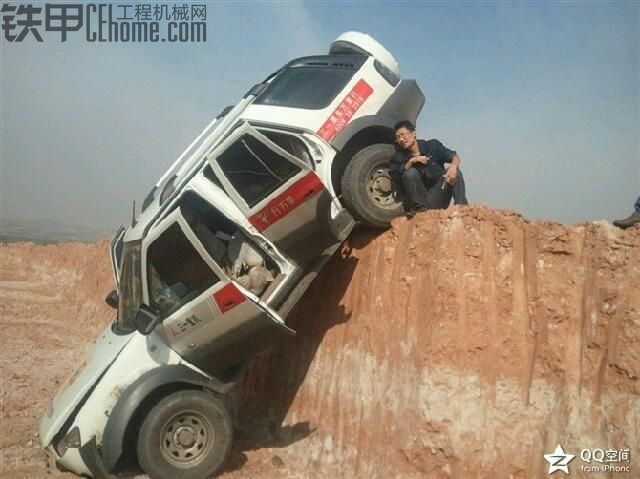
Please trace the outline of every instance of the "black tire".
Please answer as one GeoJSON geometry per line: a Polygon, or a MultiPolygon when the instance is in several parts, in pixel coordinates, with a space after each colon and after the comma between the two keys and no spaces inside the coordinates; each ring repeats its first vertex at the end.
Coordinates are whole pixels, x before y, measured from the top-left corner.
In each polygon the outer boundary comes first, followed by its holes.
{"type": "Polygon", "coordinates": [[[355,219],[369,226],[377,228],[388,228],[392,219],[403,214],[402,202],[398,195],[388,173],[388,163],[395,151],[394,146],[387,144],[375,144],[365,148],[356,154],[347,165],[341,181],[342,194],[345,205],[355,219]]]}
{"type": "Polygon", "coordinates": [[[143,422],[138,435],[137,450],[139,464],[152,479],[201,479],[210,478],[225,462],[229,454],[233,438],[233,431],[231,419],[222,401],[210,394],[199,390],[186,390],[171,394],[158,402],[149,412],[143,422]]]}

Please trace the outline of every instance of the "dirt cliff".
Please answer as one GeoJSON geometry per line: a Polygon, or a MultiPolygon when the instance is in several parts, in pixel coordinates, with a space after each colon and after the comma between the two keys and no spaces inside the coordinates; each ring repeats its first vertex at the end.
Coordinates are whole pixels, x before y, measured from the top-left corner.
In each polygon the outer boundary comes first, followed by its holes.
{"type": "MultiPolygon", "coordinates": [[[[325,477],[544,478],[549,466],[542,456],[560,443],[574,454],[582,448],[629,447],[636,476],[640,469],[640,228],[624,233],[603,222],[567,227],[548,222],[528,222],[515,213],[475,207],[420,214],[412,220],[397,219],[390,231],[376,237],[367,232],[354,235],[341,255],[328,265],[291,317],[299,332],[297,339],[253,362],[240,389],[246,430],[254,448],[266,444],[282,448],[277,454],[288,468],[308,477],[325,477]],[[263,437],[256,437],[256,419],[262,422],[263,437]]],[[[583,477],[574,466],[571,477],[583,477]]],[[[585,471],[584,477],[600,477],[585,471]]]]}
{"type": "MultiPolygon", "coordinates": [[[[640,464],[640,227],[623,232],[602,221],[568,227],[548,222],[530,222],[515,213],[478,207],[421,213],[411,220],[397,219],[390,230],[378,235],[363,230],[355,233],[322,272],[290,317],[298,337],[262,354],[248,366],[237,389],[237,441],[223,477],[325,477],[546,478],[548,465],[543,456],[559,445],[577,457],[571,464],[571,478],[638,477],[640,464]],[[630,448],[630,473],[610,474],[581,471],[581,448],[630,448]]],[[[113,313],[101,300],[112,286],[105,241],[96,245],[68,244],[47,247],[23,244],[2,245],[2,345],[2,436],[0,441],[3,476],[36,477],[55,472],[47,468],[45,455],[35,447],[37,422],[60,383],[71,371],[73,360],[113,313]]]]}

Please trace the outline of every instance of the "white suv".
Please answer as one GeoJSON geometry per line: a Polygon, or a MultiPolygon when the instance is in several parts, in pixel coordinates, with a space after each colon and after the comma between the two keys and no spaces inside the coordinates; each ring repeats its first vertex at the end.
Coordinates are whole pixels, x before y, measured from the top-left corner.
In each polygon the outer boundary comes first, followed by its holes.
{"type": "Polygon", "coordinates": [[[133,457],[152,478],[206,478],[223,465],[231,446],[233,428],[224,400],[244,362],[257,352],[275,343],[282,336],[295,334],[284,319],[319,271],[350,232],[356,220],[375,227],[384,227],[403,210],[386,168],[393,151],[393,124],[406,118],[414,122],[425,101],[415,81],[401,79],[397,63],[388,51],[366,34],[348,32],[335,39],[328,55],[297,58],[251,89],[238,104],[219,115],[168,170],[145,199],[141,214],[128,229],[121,228],[112,241],[111,256],[117,288],[106,301],[118,310],[116,319],[101,335],[88,355],[58,393],[40,426],[40,438],[59,464],[76,473],[105,478],[119,471],[133,457]]]}

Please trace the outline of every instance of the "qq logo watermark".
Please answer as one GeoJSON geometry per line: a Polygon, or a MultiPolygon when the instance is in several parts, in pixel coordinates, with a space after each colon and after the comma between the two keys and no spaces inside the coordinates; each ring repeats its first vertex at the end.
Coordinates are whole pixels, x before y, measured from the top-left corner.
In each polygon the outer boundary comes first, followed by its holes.
{"type": "MultiPolygon", "coordinates": [[[[600,472],[623,473],[631,472],[630,463],[630,448],[625,448],[621,449],[583,448],[580,452],[580,458],[583,462],[580,466],[581,472],[600,472]]],[[[559,471],[570,474],[570,464],[576,457],[576,455],[565,452],[562,446],[558,444],[552,453],[544,454],[545,460],[549,463],[548,474],[552,474],[559,471]]]]}

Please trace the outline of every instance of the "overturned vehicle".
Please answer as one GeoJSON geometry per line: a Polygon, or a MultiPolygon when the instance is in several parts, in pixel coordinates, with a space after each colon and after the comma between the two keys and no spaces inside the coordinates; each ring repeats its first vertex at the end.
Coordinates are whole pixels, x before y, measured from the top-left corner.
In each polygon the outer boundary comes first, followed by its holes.
{"type": "Polygon", "coordinates": [[[128,229],[120,228],[111,244],[111,258],[117,289],[106,298],[118,313],[53,401],[40,425],[40,439],[60,466],[77,473],[97,477],[111,477],[135,460],[152,478],[207,478],[223,465],[232,445],[233,428],[225,400],[243,364],[258,351],[295,332],[286,323],[287,315],[319,271],[359,221],[372,227],[384,227],[403,210],[386,168],[393,151],[393,123],[406,118],[414,122],[425,100],[415,81],[402,79],[396,61],[385,48],[364,33],[348,32],[335,39],[327,55],[297,58],[249,90],[240,103],[226,109],[207,127],[157,183],[144,201],[142,212],[128,229]]]}

